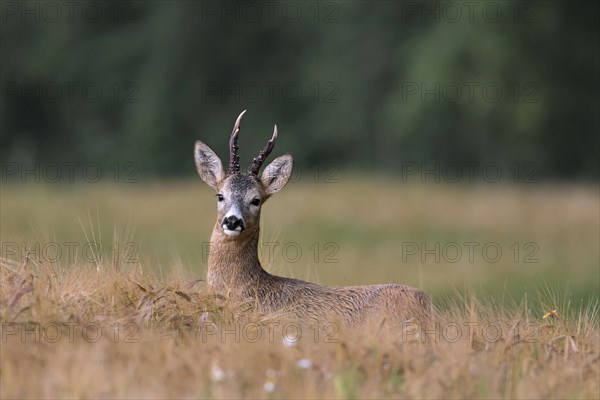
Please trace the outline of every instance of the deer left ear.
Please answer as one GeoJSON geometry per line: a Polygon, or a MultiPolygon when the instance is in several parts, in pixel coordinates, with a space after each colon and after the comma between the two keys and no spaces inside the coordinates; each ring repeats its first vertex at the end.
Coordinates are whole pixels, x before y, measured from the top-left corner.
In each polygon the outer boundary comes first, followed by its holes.
{"type": "Polygon", "coordinates": [[[287,183],[292,173],[293,161],[293,156],[286,154],[277,158],[266,167],[261,175],[260,180],[267,195],[269,196],[281,190],[287,183]]]}
{"type": "Polygon", "coordinates": [[[218,184],[223,180],[225,176],[221,161],[212,149],[201,141],[196,141],[195,145],[194,156],[197,170],[202,180],[215,190],[218,190],[218,184]]]}

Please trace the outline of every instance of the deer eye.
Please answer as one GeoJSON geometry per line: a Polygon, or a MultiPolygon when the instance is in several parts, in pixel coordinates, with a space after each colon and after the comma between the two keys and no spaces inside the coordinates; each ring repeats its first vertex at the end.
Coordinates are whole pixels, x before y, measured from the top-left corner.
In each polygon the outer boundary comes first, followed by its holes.
{"type": "Polygon", "coordinates": [[[218,201],[220,202],[224,200],[224,198],[222,194],[217,194],[218,201]]]}
{"type": "Polygon", "coordinates": [[[249,203],[254,206],[259,206],[260,204],[260,199],[256,198],[254,199],[249,203]]]}

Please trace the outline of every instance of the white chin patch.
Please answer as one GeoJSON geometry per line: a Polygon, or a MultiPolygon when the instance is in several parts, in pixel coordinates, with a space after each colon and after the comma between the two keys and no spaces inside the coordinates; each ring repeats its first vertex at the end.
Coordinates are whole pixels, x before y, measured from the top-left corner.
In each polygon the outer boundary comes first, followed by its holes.
{"type": "Polygon", "coordinates": [[[227,229],[224,225],[223,227],[222,225],[224,233],[229,236],[235,236],[239,235],[241,231],[241,227],[237,226],[235,230],[231,230],[227,229]]]}

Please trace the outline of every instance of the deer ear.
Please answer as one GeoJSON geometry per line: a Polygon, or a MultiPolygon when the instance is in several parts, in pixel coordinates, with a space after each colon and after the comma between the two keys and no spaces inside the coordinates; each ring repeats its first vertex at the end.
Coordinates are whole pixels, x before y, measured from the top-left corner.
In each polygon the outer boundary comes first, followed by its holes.
{"type": "Polygon", "coordinates": [[[196,167],[201,179],[211,187],[217,191],[217,185],[224,179],[224,174],[222,162],[212,149],[201,141],[196,141],[194,155],[196,167]]]}
{"type": "Polygon", "coordinates": [[[268,196],[272,195],[282,189],[287,183],[292,173],[293,159],[291,155],[287,154],[277,158],[266,167],[261,175],[260,179],[264,189],[268,196]]]}

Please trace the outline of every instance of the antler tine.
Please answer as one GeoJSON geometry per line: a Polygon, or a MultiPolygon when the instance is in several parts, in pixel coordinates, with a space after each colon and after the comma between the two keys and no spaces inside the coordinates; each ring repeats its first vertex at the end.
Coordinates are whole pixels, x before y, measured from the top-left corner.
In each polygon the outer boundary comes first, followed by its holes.
{"type": "Polygon", "coordinates": [[[260,169],[263,163],[268,156],[271,152],[274,146],[275,141],[278,135],[277,124],[274,127],[274,132],[272,137],[267,143],[265,147],[259,153],[258,157],[254,158],[252,164],[249,169],[249,172],[257,177],[260,169]]]}
{"type": "Polygon", "coordinates": [[[243,116],[247,110],[243,110],[238,117],[235,123],[233,130],[231,134],[229,143],[230,151],[230,160],[229,171],[232,173],[239,173],[240,169],[239,162],[239,156],[238,151],[239,147],[237,143],[238,135],[240,128],[240,123],[243,116]]]}

